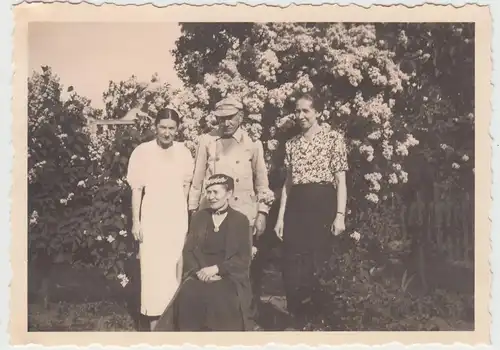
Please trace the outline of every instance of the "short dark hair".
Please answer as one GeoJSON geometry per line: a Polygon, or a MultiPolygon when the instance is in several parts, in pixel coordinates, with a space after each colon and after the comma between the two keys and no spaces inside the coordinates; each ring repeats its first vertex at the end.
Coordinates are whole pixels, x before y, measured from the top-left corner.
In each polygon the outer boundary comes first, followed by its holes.
{"type": "Polygon", "coordinates": [[[317,93],[313,91],[310,91],[310,92],[298,94],[297,101],[301,99],[307,100],[311,102],[312,106],[317,112],[321,112],[323,110],[324,106],[322,101],[319,97],[317,93]]]}
{"type": "Polygon", "coordinates": [[[161,120],[167,120],[169,119],[175,121],[178,127],[180,124],[180,117],[178,113],[178,112],[173,109],[169,108],[165,108],[160,110],[159,110],[155,118],[155,127],[159,124],[161,120]]]}

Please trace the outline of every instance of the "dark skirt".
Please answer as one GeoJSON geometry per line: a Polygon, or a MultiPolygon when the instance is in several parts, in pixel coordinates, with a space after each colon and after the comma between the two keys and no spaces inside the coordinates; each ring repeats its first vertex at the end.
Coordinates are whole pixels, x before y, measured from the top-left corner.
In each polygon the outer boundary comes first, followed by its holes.
{"type": "Polygon", "coordinates": [[[180,290],[177,302],[178,304],[178,327],[180,331],[243,331],[243,320],[236,288],[232,281],[226,277],[216,282],[206,283],[194,278],[185,283],[180,290]]]}
{"type": "Polygon", "coordinates": [[[289,192],[286,207],[284,221],[284,234],[283,238],[284,256],[283,277],[287,300],[287,307],[289,312],[298,317],[307,317],[315,314],[321,306],[322,295],[319,283],[319,275],[325,267],[332,252],[332,239],[331,226],[335,217],[337,209],[336,191],[332,184],[305,184],[303,185],[294,185],[289,192]]]}

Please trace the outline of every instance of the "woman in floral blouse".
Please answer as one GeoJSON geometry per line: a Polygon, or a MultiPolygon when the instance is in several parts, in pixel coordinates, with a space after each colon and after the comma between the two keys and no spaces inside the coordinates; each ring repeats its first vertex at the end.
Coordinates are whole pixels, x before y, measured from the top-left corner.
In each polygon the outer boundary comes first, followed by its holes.
{"type": "Polygon", "coordinates": [[[342,134],[318,123],[320,107],[317,100],[310,94],[305,94],[296,101],[296,120],[301,130],[300,134],[289,140],[286,144],[285,166],[287,170],[286,180],[282,192],[279,214],[275,230],[284,243],[284,268],[283,275],[289,312],[295,316],[299,322],[303,323],[316,314],[321,304],[317,274],[327,261],[332,252],[331,239],[332,235],[338,235],[345,230],[345,215],[347,195],[345,173],[348,169],[346,145],[342,134]]]}

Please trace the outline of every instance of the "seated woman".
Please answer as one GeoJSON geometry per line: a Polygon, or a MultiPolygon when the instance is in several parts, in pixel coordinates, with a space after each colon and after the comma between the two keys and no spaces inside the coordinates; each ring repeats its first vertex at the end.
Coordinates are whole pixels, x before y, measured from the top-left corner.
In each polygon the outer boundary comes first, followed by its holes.
{"type": "MultiPolygon", "coordinates": [[[[247,294],[250,290],[249,272],[251,259],[251,237],[248,229],[249,223],[245,215],[231,208],[228,203],[234,188],[234,182],[232,178],[223,174],[218,174],[210,177],[206,184],[206,195],[211,207],[195,213],[192,218],[189,232],[187,236],[183,254],[184,274],[184,280],[177,294],[174,305],[176,330],[183,331],[241,331],[248,330],[252,326],[247,323],[248,315],[243,314],[248,310],[243,303],[250,298],[247,294]]],[[[170,330],[166,320],[173,320],[174,312],[166,310],[155,331],[170,330]]]]}

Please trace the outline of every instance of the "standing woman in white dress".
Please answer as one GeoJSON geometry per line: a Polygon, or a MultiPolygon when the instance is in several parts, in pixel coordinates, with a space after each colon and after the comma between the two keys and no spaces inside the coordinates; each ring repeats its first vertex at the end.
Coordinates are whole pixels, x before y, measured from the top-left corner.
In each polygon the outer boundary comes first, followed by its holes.
{"type": "Polygon", "coordinates": [[[172,299],[178,287],[182,268],[182,251],[188,228],[187,196],[193,172],[193,160],[190,152],[182,143],[174,141],[180,122],[179,114],[175,110],[167,108],[159,111],[155,119],[156,136],[154,140],[140,144],[132,153],[129,161],[127,179],[132,191],[132,210],[133,220],[132,233],[139,244],[139,249],[141,276],[141,313],[150,319],[150,326],[153,330],[158,318],[172,299]]]}

